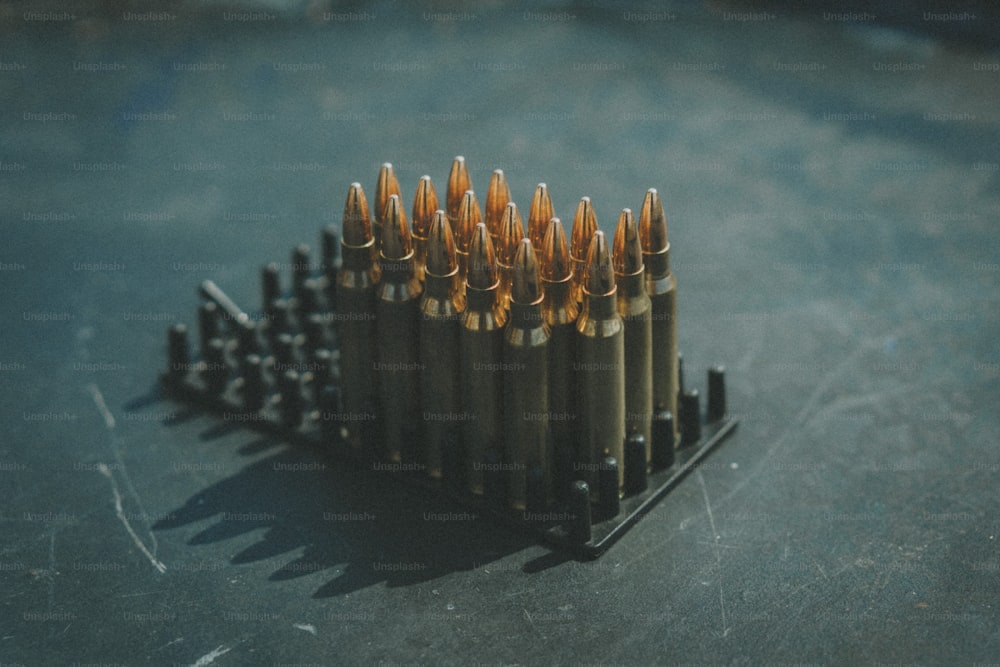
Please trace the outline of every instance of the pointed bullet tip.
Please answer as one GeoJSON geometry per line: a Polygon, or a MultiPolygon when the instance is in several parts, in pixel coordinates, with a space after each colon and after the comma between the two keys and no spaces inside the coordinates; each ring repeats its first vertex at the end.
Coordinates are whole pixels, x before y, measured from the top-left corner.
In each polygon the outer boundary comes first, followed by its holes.
{"type": "Polygon", "coordinates": [[[414,200],[412,212],[412,227],[415,235],[424,238],[428,236],[432,219],[439,206],[438,197],[431,178],[426,175],[420,178],[414,200]]]}
{"type": "Polygon", "coordinates": [[[498,275],[493,245],[487,228],[484,223],[478,223],[474,229],[469,250],[467,282],[468,286],[477,289],[488,289],[494,287],[498,284],[498,275]]]}
{"type": "Polygon", "coordinates": [[[515,202],[508,202],[504,208],[501,220],[499,234],[499,261],[508,266],[512,266],[520,243],[525,236],[522,219],[515,202]]]}
{"type": "Polygon", "coordinates": [[[613,257],[615,272],[621,275],[632,275],[641,271],[643,267],[642,248],[640,243],[638,230],[631,209],[625,208],[620,214],[615,232],[613,257]]]}
{"type": "Polygon", "coordinates": [[[537,249],[541,249],[549,222],[555,215],[551,199],[545,182],[537,184],[529,211],[528,234],[537,249]]]}
{"type": "Polygon", "coordinates": [[[568,279],[572,274],[572,268],[565,230],[561,221],[558,217],[552,217],[548,225],[543,239],[542,250],[541,272],[544,279],[551,281],[562,281],[568,279]]]}
{"type": "Polygon", "coordinates": [[[539,268],[531,241],[527,238],[523,238],[518,245],[513,266],[511,298],[513,302],[521,304],[535,304],[542,298],[542,292],[539,274],[539,268]]]}
{"type": "Polygon", "coordinates": [[[438,276],[446,276],[457,270],[457,260],[454,239],[445,211],[437,210],[434,214],[429,229],[429,234],[427,243],[426,272],[438,276]]]}
{"type": "Polygon", "coordinates": [[[647,253],[659,253],[666,249],[669,245],[666,217],[663,210],[661,198],[655,188],[650,188],[645,195],[640,213],[638,225],[642,250],[647,253]]]}
{"type": "Polygon", "coordinates": [[[606,237],[602,231],[596,231],[589,246],[587,261],[583,278],[583,282],[586,292],[595,296],[606,296],[615,292],[615,280],[611,252],[606,237]]]}
{"type": "Polygon", "coordinates": [[[412,241],[408,225],[398,195],[393,194],[389,198],[386,209],[385,229],[383,230],[381,255],[388,260],[403,260],[412,253],[412,241]]]}
{"type": "Polygon", "coordinates": [[[368,203],[363,189],[360,183],[355,182],[351,184],[345,203],[342,224],[342,238],[343,242],[353,246],[362,246],[373,239],[373,234],[368,203]]]}

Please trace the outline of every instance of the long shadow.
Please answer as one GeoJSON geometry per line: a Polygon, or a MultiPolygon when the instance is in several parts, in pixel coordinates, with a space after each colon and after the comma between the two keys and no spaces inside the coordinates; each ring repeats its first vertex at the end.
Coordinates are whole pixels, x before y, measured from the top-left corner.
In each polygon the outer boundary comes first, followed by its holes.
{"type": "MultiPolygon", "coordinates": [[[[154,525],[154,530],[169,530],[215,517],[216,521],[189,540],[190,545],[206,545],[225,541],[264,528],[260,540],[231,558],[233,564],[256,562],[301,550],[301,554],[274,571],[268,579],[281,582],[333,568],[342,569],[338,576],[321,586],[313,596],[317,598],[333,597],[382,582],[392,586],[404,586],[434,579],[459,570],[469,570],[534,544],[531,540],[445,498],[431,495],[401,479],[400,474],[340,464],[317,448],[286,444],[274,437],[255,438],[238,450],[247,456],[278,445],[276,453],[253,462],[236,474],[201,491],[154,525]]],[[[201,436],[211,440],[211,433],[201,436]]]]}

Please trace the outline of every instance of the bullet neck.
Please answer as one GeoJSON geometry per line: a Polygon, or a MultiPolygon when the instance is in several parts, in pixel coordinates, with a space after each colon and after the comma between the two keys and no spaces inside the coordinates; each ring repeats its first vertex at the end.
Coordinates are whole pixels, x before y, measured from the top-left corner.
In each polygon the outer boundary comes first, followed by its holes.
{"type": "Polygon", "coordinates": [[[627,299],[641,297],[647,295],[645,284],[645,271],[644,268],[633,274],[620,274],[616,273],[616,284],[619,297],[627,299]]]}
{"type": "Polygon", "coordinates": [[[467,310],[471,311],[475,311],[479,312],[492,310],[496,302],[496,296],[499,285],[499,281],[492,286],[486,289],[481,289],[466,285],[467,310]]]}
{"type": "Polygon", "coordinates": [[[577,303],[572,298],[572,276],[560,281],[551,281],[542,279],[544,294],[543,310],[546,322],[551,326],[573,323],[579,314],[577,303]]]}
{"type": "Polygon", "coordinates": [[[534,303],[524,304],[510,301],[510,326],[522,329],[536,329],[544,326],[544,320],[542,306],[542,300],[540,299],[534,303]]]}
{"type": "Polygon", "coordinates": [[[458,270],[457,269],[446,275],[437,275],[425,270],[425,294],[430,298],[436,299],[444,301],[452,298],[455,294],[457,290],[457,284],[458,270]]]}
{"type": "Polygon", "coordinates": [[[661,250],[656,252],[650,253],[643,252],[644,267],[649,279],[658,280],[670,274],[670,264],[669,257],[670,245],[669,243],[661,250]]]}
{"type": "Polygon", "coordinates": [[[414,257],[414,252],[411,252],[403,258],[395,259],[389,259],[382,254],[380,264],[384,282],[405,283],[416,277],[414,257]]]}
{"type": "Polygon", "coordinates": [[[583,289],[583,309],[580,315],[581,319],[590,318],[588,319],[604,320],[613,319],[619,316],[617,308],[617,287],[611,294],[605,295],[594,295],[583,289]]]}
{"type": "Polygon", "coordinates": [[[377,264],[375,260],[375,243],[373,239],[367,243],[361,246],[355,246],[342,242],[342,261],[341,272],[367,273],[378,270],[377,264]]]}

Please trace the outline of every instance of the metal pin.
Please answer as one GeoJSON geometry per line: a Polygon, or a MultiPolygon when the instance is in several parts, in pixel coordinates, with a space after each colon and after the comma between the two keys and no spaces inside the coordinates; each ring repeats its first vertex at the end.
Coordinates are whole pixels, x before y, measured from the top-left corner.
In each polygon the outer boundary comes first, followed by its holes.
{"type": "Polygon", "coordinates": [[[681,395],[679,403],[680,415],[680,430],[683,438],[681,444],[683,446],[690,446],[696,444],[701,436],[700,405],[700,398],[699,393],[696,389],[692,389],[685,392],[681,395]]]}
{"type": "Polygon", "coordinates": [[[260,356],[256,354],[249,354],[243,358],[241,366],[241,373],[243,380],[242,395],[245,409],[252,412],[258,410],[264,405],[266,394],[266,387],[263,374],[262,361],[260,356]]]}
{"type": "Polygon", "coordinates": [[[212,339],[219,336],[218,308],[214,302],[207,302],[200,305],[198,311],[200,349],[204,352],[212,339]]]}
{"type": "Polygon", "coordinates": [[[224,392],[228,384],[229,370],[225,357],[225,342],[220,338],[211,339],[203,352],[203,364],[202,369],[205,385],[208,393],[213,396],[219,396],[224,392]]]}
{"type": "Polygon", "coordinates": [[[598,504],[600,516],[605,518],[617,516],[620,511],[620,484],[619,480],[622,474],[618,460],[612,456],[606,456],[600,463],[597,477],[598,483],[598,504]]]}
{"type": "Polygon", "coordinates": [[[708,369],[708,395],[707,422],[712,423],[721,420],[726,416],[726,397],[724,367],[720,365],[712,367],[708,369]]]}
{"type": "Polygon", "coordinates": [[[273,262],[262,267],[261,274],[262,304],[266,310],[274,300],[281,298],[280,276],[278,264],[273,262]]]}
{"type": "Polygon", "coordinates": [[[652,465],[654,469],[664,469],[673,465],[675,458],[675,440],[674,435],[676,430],[674,426],[674,417],[668,410],[659,409],[654,416],[652,427],[652,465]]]}
{"type": "Polygon", "coordinates": [[[569,511],[573,518],[569,529],[570,537],[574,542],[582,544],[589,542],[592,538],[592,530],[590,496],[590,487],[585,481],[579,480],[573,483],[570,488],[568,505],[569,511]]]}
{"type": "Polygon", "coordinates": [[[303,397],[302,399],[300,376],[295,370],[288,369],[279,376],[278,390],[280,394],[280,409],[281,419],[284,425],[289,428],[296,428],[302,423],[303,397]]]}
{"type": "Polygon", "coordinates": [[[624,488],[626,495],[633,495],[645,491],[647,487],[647,446],[644,435],[639,432],[633,432],[626,438],[625,447],[625,481],[624,488]]]}
{"type": "Polygon", "coordinates": [[[310,249],[308,245],[304,244],[300,244],[292,250],[291,264],[293,275],[293,294],[298,298],[300,302],[305,298],[304,296],[306,281],[310,278],[312,270],[310,263],[310,249]]]}
{"type": "Polygon", "coordinates": [[[186,376],[191,367],[187,329],[184,324],[180,323],[171,326],[168,330],[168,375],[175,380],[181,380],[186,376]]]}

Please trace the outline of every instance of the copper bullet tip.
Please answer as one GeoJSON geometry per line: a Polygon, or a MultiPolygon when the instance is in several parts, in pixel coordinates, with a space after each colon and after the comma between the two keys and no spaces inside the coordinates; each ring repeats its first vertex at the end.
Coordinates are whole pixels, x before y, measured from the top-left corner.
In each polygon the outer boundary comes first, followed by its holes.
{"type": "Polygon", "coordinates": [[[406,217],[401,204],[399,195],[394,194],[389,197],[386,209],[385,227],[383,233],[381,255],[389,261],[406,259],[412,252],[412,239],[406,217]]]}
{"type": "Polygon", "coordinates": [[[595,231],[589,247],[583,282],[586,292],[595,296],[608,296],[615,292],[615,279],[612,261],[611,250],[603,231],[595,231]]]}
{"type": "Polygon", "coordinates": [[[342,227],[342,239],[344,243],[353,246],[363,246],[373,239],[373,232],[367,199],[360,183],[355,182],[351,184],[344,207],[342,227]]]}
{"type": "Polygon", "coordinates": [[[389,198],[393,195],[401,195],[400,187],[391,163],[386,162],[382,164],[378,175],[375,193],[375,203],[376,207],[375,212],[376,221],[381,224],[386,218],[386,210],[389,198]]]}
{"type": "Polygon", "coordinates": [[[506,206],[511,198],[509,186],[501,169],[497,169],[493,171],[487,192],[485,206],[485,222],[492,236],[498,237],[501,232],[502,217],[506,206]]]}
{"type": "Polygon", "coordinates": [[[642,249],[639,238],[638,228],[635,222],[631,209],[624,208],[619,216],[614,239],[614,268],[616,273],[622,275],[634,275],[643,269],[642,249]]]}
{"type": "Polygon", "coordinates": [[[512,285],[511,298],[513,302],[520,304],[534,304],[540,302],[543,295],[539,275],[539,268],[531,241],[527,238],[522,238],[517,247],[512,273],[512,285]]]}
{"type": "Polygon", "coordinates": [[[529,211],[528,230],[529,237],[536,248],[540,250],[543,246],[544,240],[550,221],[554,216],[554,211],[550,195],[545,183],[539,183],[536,187],[529,211]]]}
{"type": "Polygon", "coordinates": [[[642,251],[648,253],[658,253],[669,247],[666,218],[663,209],[661,200],[656,189],[650,187],[645,196],[640,213],[638,224],[642,251]]]}
{"type": "Polygon", "coordinates": [[[598,223],[589,197],[583,196],[579,202],[574,219],[571,240],[571,255],[579,260],[585,260],[588,256],[588,249],[594,234],[598,229],[598,223]]]}
{"type": "Polygon", "coordinates": [[[412,211],[412,226],[413,234],[424,238],[428,237],[432,220],[439,207],[438,197],[430,176],[425,175],[420,178],[414,200],[412,211]]]}
{"type": "Polygon", "coordinates": [[[455,235],[456,244],[459,251],[468,252],[476,225],[483,221],[482,213],[474,191],[466,190],[463,195],[459,209],[457,229],[455,235]]]}
{"type": "Polygon", "coordinates": [[[426,271],[434,276],[446,276],[457,270],[457,261],[455,244],[450,224],[447,219],[446,211],[437,210],[434,214],[430,224],[427,244],[426,271]]]}
{"type": "Polygon", "coordinates": [[[499,282],[496,262],[493,245],[487,228],[484,223],[478,223],[474,229],[472,236],[469,253],[467,283],[469,287],[482,290],[489,289],[497,286],[499,282]]]}
{"type": "Polygon", "coordinates": [[[448,215],[451,220],[458,220],[461,202],[465,192],[473,188],[466,164],[463,156],[456,156],[452,164],[448,180],[446,202],[448,215]]]}
{"type": "Polygon", "coordinates": [[[548,224],[544,237],[542,248],[541,274],[544,279],[554,282],[566,280],[572,275],[572,268],[569,249],[565,231],[561,221],[558,217],[553,217],[548,224]]]}
{"type": "Polygon", "coordinates": [[[515,202],[508,202],[503,210],[499,234],[499,261],[506,266],[512,266],[521,240],[525,238],[525,234],[522,219],[515,202]]]}

